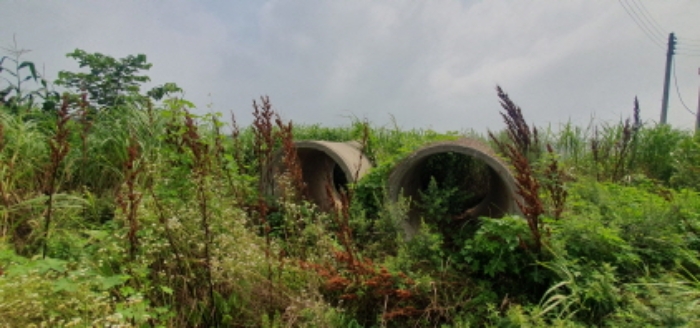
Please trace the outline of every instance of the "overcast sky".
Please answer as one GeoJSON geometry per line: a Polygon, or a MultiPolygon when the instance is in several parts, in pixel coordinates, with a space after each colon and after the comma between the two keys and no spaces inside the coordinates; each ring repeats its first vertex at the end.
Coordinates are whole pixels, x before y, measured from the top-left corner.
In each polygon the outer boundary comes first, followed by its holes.
{"type": "MultiPolygon", "coordinates": [[[[523,109],[527,119],[539,127],[570,121],[585,127],[591,118],[612,123],[631,114],[634,96],[639,96],[643,119],[658,122],[661,104],[668,32],[677,34],[680,54],[675,58],[679,92],[692,112],[697,110],[700,58],[700,0],[653,1],[649,0],[578,0],[556,1],[504,0],[461,1],[455,0],[417,1],[344,0],[336,1],[195,1],[177,0],[127,1],[16,1],[0,0],[0,46],[11,47],[14,33],[20,48],[33,50],[23,58],[44,66],[45,76],[54,81],[59,70],[79,71],[76,62],[64,56],[77,48],[121,58],[131,54],[145,53],[154,67],[147,73],[155,84],[177,82],[202,113],[213,110],[228,114],[232,109],[243,123],[250,122],[251,100],[266,93],[285,119],[307,124],[346,125],[350,116],[365,117],[376,124],[390,124],[392,115],[402,128],[431,128],[440,131],[502,129],[500,109],[494,88],[499,83],[523,109]],[[646,32],[634,23],[637,16],[646,32]]],[[[668,121],[676,127],[691,129],[695,118],[683,106],[672,83],[668,121]]]]}

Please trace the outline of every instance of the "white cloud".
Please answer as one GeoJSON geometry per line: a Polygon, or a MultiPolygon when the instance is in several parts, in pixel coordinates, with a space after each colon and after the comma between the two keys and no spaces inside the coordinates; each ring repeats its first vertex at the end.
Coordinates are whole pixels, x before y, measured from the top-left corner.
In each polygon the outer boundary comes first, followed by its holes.
{"type": "MultiPolygon", "coordinates": [[[[391,112],[402,126],[440,129],[501,129],[494,86],[500,83],[524,110],[529,120],[541,125],[571,120],[584,125],[592,115],[613,121],[630,113],[633,96],[639,95],[645,119],[658,119],[665,56],[664,49],[651,43],[615,1],[464,1],[450,0],[429,2],[369,1],[269,1],[257,3],[173,0],[168,2],[106,1],[70,1],[17,1],[0,3],[0,43],[7,45],[16,31],[20,46],[34,50],[30,59],[46,65],[49,76],[62,69],[75,70],[77,65],[63,56],[76,48],[101,52],[117,57],[144,52],[155,67],[148,73],[156,84],[173,81],[185,88],[188,97],[205,112],[210,101],[214,110],[227,112],[233,108],[242,121],[247,122],[251,99],[266,93],[286,118],[303,123],[344,124],[349,112],[380,124],[387,123],[391,112]]],[[[662,28],[673,29],[681,38],[700,39],[700,24],[693,13],[699,12],[700,1],[653,2],[643,0],[662,28]]],[[[696,108],[698,57],[677,57],[678,82],[687,104],[696,108]]],[[[679,103],[673,89],[669,117],[673,124],[689,129],[693,121],[679,103]]],[[[683,48],[700,54],[700,41],[697,48],[683,48]]]]}

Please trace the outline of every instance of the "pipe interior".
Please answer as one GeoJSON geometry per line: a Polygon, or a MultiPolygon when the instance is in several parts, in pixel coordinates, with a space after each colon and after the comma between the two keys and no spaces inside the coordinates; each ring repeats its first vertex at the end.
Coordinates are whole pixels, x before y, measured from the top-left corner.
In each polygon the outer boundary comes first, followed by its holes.
{"type": "Polygon", "coordinates": [[[332,207],[338,196],[338,193],[347,188],[348,181],[346,172],[344,172],[340,165],[333,160],[329,155],[320,150],[308,148],[299,148],[297,151],[299,162],[301,166],[303,180],[306,186],[306,192],[309,199],[324,209],[332,207]],[[328,187],[330,187],[331,195],[329,195],[328,187]]]}
{"type": "Polygon", "coordinates": [[[512,200],[503,178],[499,176],[493,168],[480,159],[465,154],[453,152],[443,152],[429,155],[417,160],[404,173],[400,183],[399,190],[403,190],[403,196],[411,198],[411,205],[409,211],[409,222],[415,230],[419,227],[421,219],[425,219],[425,202],[431,181],[434,180],[441,194],[446,196],[443,203],[449,216],[456,220],[468,220],[482,216],[493,217],[501,217],[506,214],[512,200]]]}

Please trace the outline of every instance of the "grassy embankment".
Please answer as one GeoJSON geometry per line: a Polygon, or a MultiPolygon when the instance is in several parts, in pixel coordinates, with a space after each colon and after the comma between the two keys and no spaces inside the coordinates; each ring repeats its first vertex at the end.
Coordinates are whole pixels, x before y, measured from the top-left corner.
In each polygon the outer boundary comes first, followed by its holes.
{"type": "Polygon", "coordinates": [[[387,174],[400,159],[427,142],[460,138],[461,134],[379,127],[357,121],[344,128],[296,126],[281,120],[266,98],[254,105],[254,124],[242,128],[231,122],[232,135],[222,135],[223,121],[218,115],[196,116],[187,111],[187,103],[172,99],[156,107],[128,104],[91,113],[86,104],[65,99],[58,113],[31,108],[0,111],[0,326],[161,326],[366,327],[561,326],[700,326],[700,138],[687,132],[639,121],[637,111],[629,121],[578,127],[569,124],[534,132],[505,93],[500,95],[508,128],[491,136],[470,135],[493,145],[510,165],[519,184],[524,216],[459,222],[459,205],[470,198],[459,173],[470,168],[465,157],[449,156],[434,164],[448,166],[456,173],[435,179],[416,202],[424,215],[424,229],[410,241],[403,238],[399,226],[406,214],[408,200],[393,204],[385,201],[387,174]],[[341,141],[358,140],[375,167],[368,176],[351,186],[337,212],[324,213],[306,200],[292,141],[303,139],[341,141]],[[285,192],[274,198],[260,192],[260,182],[276,148],[285,152],[285,192]]]}

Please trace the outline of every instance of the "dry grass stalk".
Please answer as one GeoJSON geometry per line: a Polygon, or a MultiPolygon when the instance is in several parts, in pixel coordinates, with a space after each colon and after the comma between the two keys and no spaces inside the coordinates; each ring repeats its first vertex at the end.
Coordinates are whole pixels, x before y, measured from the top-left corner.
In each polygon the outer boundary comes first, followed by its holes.
{"type": "Polygon", "coordinates": [[[332,216],[338,228],[336,232],[336,236],[341,245],[344,247],[350,260],[354,261],[356,251],[354,246],[352,229],[349,224],[350,216],[349,210],[352,194],[342,190],[338,192],[335,191],[332,183],[331,177],[327,177],[327,181],[325,187],[327,195],[330,199],[335,199],[337,194],[338,203],[337,206],[337,212],[332,216]]]}
{"type": "Polygon", "coordinates": [[[517,205],[526,219],[534,244],[531,249],[537,254],[541,250],[542,240],[540,216],[544,213],[542,202],[539,196],[540,183],[535,176],[527,156],[528,152],[539,146],[536,129],[531,133],[529,128],[520,109],[498,85],[497,93],[505,113],[501,113],[507,126],[507,132],[511,145],[500,141],[490,131],[488,135],[514,167],[517,193],[520,197],[517,201],[517,205]]]}
{"type": "Polygon", "coordinates": [[[253,151],[256,157],[259,170],[259,195],[257,204],[255,210],[259,218],[258,223],[262,233],[265,237],[266,242],[265,255],[268,266],[268,280],[272,281],[271,250],[272,238],[271,234],[272,228],[267,219],[270,209],[263,196],[269,191],[274,191],[276,184],[274,180],[272,163],[273,159],[273,152],[275,147],[276,135],[274,129],[274,119],[277,115],[272,108],[272,105],[268,96],[260,96],[260,105],[253,99],[253,112],[254,120],[252,124],[254,137],[253,144],[253,151]]]}
{"type": "Polygon", "coordinates": [[[359,179],[359,175],[362,168],[361,166],[365,152],[368,148],[369,139],[370,133],[369,127],[369,123],[366,119],[363,123],[362,132],[362,138],[360,142],[360,153],[358,162],[359,164],[355,172],[353,177],[354,183],[357,183],[359,179]]]}
{"type": "Polygon", "coordinates": [[[303,175],[300,161],[298,157],[297,149],[294,142],[293,131],[293,124],[291,121],[286,124],[282,122],[280,116],[276,114],[276,124],[279,129],[277,133],[277,137],[282,143],[285,170],[291,179],[292,185],[295,192],[295,198],[305,198],[306,186],[303,179],[303,175]]]}
{"type": "Polygon", "coordinates": [[[619,181],[622,177],[625,171],[625,165],[632,138],[632,127],[629,119],[626,119],[619,139],[615,144],[616,156],[615,155],[616,160],[614,166],[612,176],[612,181],[619,181]]]}
{"type": "MultiPolygon", "coordinates": [[[[389,321],[400,319],[416,318],[424,314],[425,310],[418,309],[415,304],[421,304],[419,294],[413,288],[417,283],[401,272],[397,273],[390,273],[387,268],[378,266],[370,258],[362,258],[353,239],[353,232],[349,223],[351,215],[349,209],[351,194],[345,191],[340,192],[338,212],[333,216],[337,228],[335,235],[342,248],[333,252],[334,263],[315,264],[302,262],[302,267],[316,271],[324,280],[323,290],[339,302],[343,302],[347,307],[357,309],[356,318],[372,320],[376,318],[377,310],[376,304],[381,303],[385,305],[381,310],[380,320],[384,325],[389,321]]],[[[326,191],[330,198],[334,193],[332,186],[329,182],[326,186],[326,191]]]]}
{"type": "Polygon", "coordinates": [[[613,170],[612,181],[619,181],[624,175],[626,166],[631,164],[630,152],[633,152],[638,131],[641,129],[641,124],[639,103],[637,97],[634,99],[633,118],[632,122],[629,118],[625,120],[620,138],[616,143],[615,148],[617,151],[616,158],[617,160],[613,170]]]}
{"type": "Polygon", "coordinates": [[[557,160],[551,145],[547,144],[547,150],[550,156],[550,160],[548,165],[545,169],[545,176],[548,180],[545,187],[549,193],[553,203],[553,215],[556,220],[560,219],[563,211],[568,194],[564,187],[564,173],[557,160]]]}
{"type": "Polygon", "coordinates": [[[220,128],[222,124],[218,119],[216,115],[212,115],[212,123],[214,132],[214,136],[213,155],[217,162],[219,166],[220,170],[224,175],[231,189],[232,194],[235,194],[235,185],[233,177],[230,171],[227,167],[230,160],[226,158],[225,153],[225,148],[223,144],[224,137],[221,133],[220,128]]]}
{"type": "Polygon", "coordinates": [[[208,202],[208,180],[211,170],[210,146],[204,141],[202,141],[198,131],[198,127],[192,115],[185,108],[185,115],[184,122],[185,132],[182,137],[184,145],[192,151],[193,163],[193,171],[195,178],[197,199],[201,220],[201,227],[203,231],[204,239],[204,255],[205,277],[209,291],[209,302],[213,322],[217,322],[217,313],[214,305],[214,284],[212,276],[212,266],[211,247],[212,241],[210,217],[210,212],[208,202]]]}
{"type": "Polygon", "coordinates": [[[517,192],[522,198],[517,200],[517,204],[527,221],[534,242],[533,249],[534,253],[539,253],[542,243],[540,215],[544,213],[542,202],[539,196],[539,192],[540,184],[536,178],[527,158],[518,151],[513,146],[508,145],[510,153],[509,157],[515,168],[515,177],[517,184],[517,192]]]}
{"type": "Polygon", "coordinates": [[[261,96],[259,105],[254,99],[253,104],[254,112],[253,131],[254,135],[253,150],[257,158],[260,175],[260,192],[265,193],[267,189],[274,190],[274,186],[273,169],[271,165],[273,151],[275,147],[275,138],[273,121],[275,114],[268,96],[261,96]]]}
{"type": "Polygon", "coordinates": [[[87,94],[83,93],[81,96],[80,104],[78,113],[82,127],[80,135],[81,140],[82,159],[83,167],[87,166],[88,157],[87,154],[88,153],[87,140],[89,133],[92,127],[93,123],[89,115],[89,103],[87,100],[87,94]]]}
{"type": "Polygon", "coordinates": [[[637,136],[642,126],[642,122],[640,118],[640,113],[639,102],[635,96],[633,114],[633,118],[628,118],[619,126],[620,130],[615,127],[605,129],[608,133],[612,133],[613,138],[607,139],[601,138],[596,126],[593,136],[591,139],[591,150],[596,172],[596,177],[598,181],[609,179],[614,182],[620,181],[625,175],[629,168],[633,165],[637,140],[637,136]]]}
{"type": "Polygon", "coordinates": [[[639,99],[635,96],[633,112],[633,129],[634,129],[636,133],[642,126],[642,122],[640,116],[640,108],[638,100],[639,99]]]}
{"type": "Polygon", "coordinates": [[[269,208],[267,204],[263,198],[259,196],[258,201],[256,206],[256,210],[258,214],[258,224],[265,238],[266,246],[264,250],[266,261],[268,265],[268,280],[271,281],[272,279],[272,268],[270,259],[271,257],[272,240],[271,231],[272,229],[267,219],[269,208]]]}
{"type": "Polygon", "coordinates": [[[537,129],[533,128],[531,131],[522,113],[521,108],[511,101],[507,93],[504,92],[500,86],[497,86],[497,92],[501,105],[504,110],[501,114],[507,126],[507,131],[509,138],[517,147],[521,154],[525,155],[531,151],[537,151],[539,144],[537,129]]]}
{"type": "Polygon", "coordinates": [[[4,131],[5,127],[2,121],[0,121],[0,153],[3,151],[6,145],[5,142],[5,135],[4,131]]]}
{"type": "MultiPolygon", "coordinates": [[[[10,208],[10,194],[9,187],[2,178],[0,180],[0,198],[4,207],[6,208],[10,208]]],[[[3,211],[3,219],[0,233],[0,237],[5,237],[7,234],[7,230],[10,225],[9,213],[7,211],[3,211]]],[[[1,154],[6,145],[5,142],[5,127],[2,121],[0,119],[0,152],[1,154]]],[[[0,164],[4,167],[6,165],[3,160],[0,164]]],[[[11,174],[9,169],[7,173],[11,174]]]]}
{"type": "Polygon", "coordinates": [[[222,136],[220,127],[222,123],[218,119],[216,115],[212,115],[212,124],[214,135],[214,139],[213,154],[216,159],[222,162],[222,158],[225,152],[222,141],[222,136]]]}
{"type": "Polygon", "coordinates": [[[126,190],[126,195],[119,193],[117,196],[117,202],[120,206],[125,214],[129,229],[127,235],[129,243],[129,254],[132,261],[134,260],[137,252],[139,243],[137,234],[139,229],[139,223],[137,213],[142,197],[141,193],[137,192],[137,182],[139,175],[143,172],[143,168],[140,164],[137,168],[135,163],[139,160],[141,153],[139,144],[133,134],[130,137],[130,143],[127,149],[128,158],[124,164],[124,183],[126,190]]]}
{"type": "Polygon", "coordinates": [[[178,267],[181,274],[183,274],[186,272],[184,263],[182,259],[183,253],[180,249],[173,236],[173,233],[168,223],[168,219],[166,218],[165,211],[159,200],[156,195],[152,185],[147,186],[150,195],[154,203],[159,222],[163,226],[165,233],[166,237],[176,259],[176,264],[178,267]]]}
{"type": "Polygon", "coordinates": [[[232,156],[234,160],[237,164],[238,171],[242,174],[246,173],[245,167],[243,164],[243,147],[240,138],[240,132],[241,134],[240,128],[236,120],[233,112],[231,112],[231,122],[232,130],[231,134],[232,144],[232,156]]]}
{"type": "MultiPolygon", "coordinates": [[[[420,302],[418,293],[412,289],[417,283],[401,272],[395,274],[390,272],[384,267],[377,266],[371,259],[362,257],[357,248],[350,223],[350,206],[353,196],[353,189],[334,191],[329,176],[326,191],[329,197],[338,196],[338,211],[333,215],[337,228],[335,233],[337,239],[342,246],[341,250],[334,251],[335,265],[315,266],[319,274],[326,280],[325,287],[327,292],[340,292],[339,299],[350,304],[355,303],[358,308],[365,307],[364,311],[360,310],[359,318],[376,311],[376,303],[383,301],[383,306],[380,318],[381,325],[385,326],[390,321],[399,319],[418,318],[428,310],[416,308],[415,304],[420,302]]],[[[361,150],[366,148],[369,137],[369,125],[364,123],[361,150]]],[[[358,181],[359,167],[353,180],[358,181]]]]}
{"type": "Polygon", "coordinates": [[[594,163],[596,166],[595,172],[596,176],[596,180],[601,181],[601,176],[600,171],[597,166],[601,161],[601,143],[598,129],[597,125],[594,129],[593,136],[590,141],[592,156],[594,163]]]}
{"type": "Polygon", "coordinates": [[[63,98],[61,106],[57,113],[56,127],[56,131],[52,138],[48,140],[50,151],[50,159],[45,171],[43,182],[43,193],[47,196],[44,227],[42,239],[42,257],[45,258],[48,251],[48,237],[52,219],[54,200],[54,195],[56,191],[56,184],[59,173],[59,169],[63,160],[70,150],[70,145],[68,139],[70,133],[68,125],[71,117],[69,113],[70,100],[67,94],[63,98]]]}
{"type": "MultiPolygon", "coordinates": [[[[154,111],[153,104],[150,97],[146,99],[146,110],[148,118],[149,126],[154,126],[155,122],[155,115],[154,111]]],[[[152,136],[153,131],[149,129],[149,134],[151,134],[152,136]]]]}

